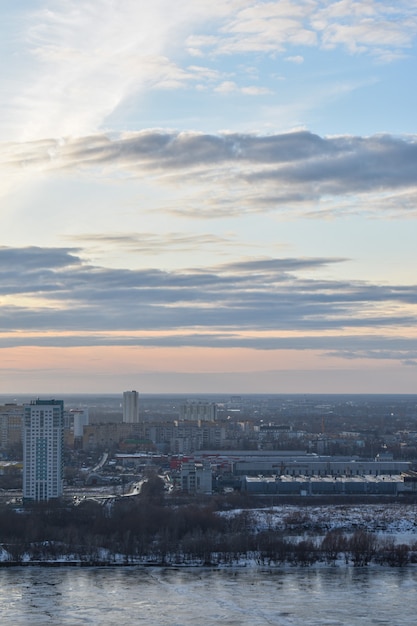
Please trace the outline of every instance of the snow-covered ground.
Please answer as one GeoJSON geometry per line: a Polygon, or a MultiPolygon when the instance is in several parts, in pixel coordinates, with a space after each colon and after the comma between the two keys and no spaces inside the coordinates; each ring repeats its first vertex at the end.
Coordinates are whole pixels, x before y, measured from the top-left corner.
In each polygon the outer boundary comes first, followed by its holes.
{"type": "MultiPolygon", "coordinates": [[[[331,505],[309,506],[304,507],[289,505],[277,506],[266,509],[253,509],[244,511],[253,530],[263,530],[267,529],[300,533],[324,534],[328,531],[338,529],[348,533],[360,529],[380,534],[395,535],[397,540],[411,542],[417,542],[417,505],[403,504],[363,504],[361,505],[331,505]]],[[[244,513],[242,509],[227,512],[221,514],[231,517],[244,513]]]]}

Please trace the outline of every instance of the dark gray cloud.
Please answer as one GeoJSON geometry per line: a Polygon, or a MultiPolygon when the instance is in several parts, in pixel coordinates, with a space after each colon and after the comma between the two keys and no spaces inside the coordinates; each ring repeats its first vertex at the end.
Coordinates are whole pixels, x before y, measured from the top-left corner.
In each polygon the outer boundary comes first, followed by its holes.
{"type": "MultiPolygon", "coordinates": [[[[386,134],[364,137],[351,136],[323,137],[304,131],[266,136],[233,133],[214,135],[198,133],[149,130],[120,137],[101,135],[70,140],[65,142],[43,141],[9,149],[9,165],[22,167],[69,168],[112,167],[125,169],[139,177],[152,175],[160,178],[161,184],[170,183],[173,176],[177,185],[190,180],[204,185],[214,181],[219,193],[218,207],[213,200],[210,207],[180,210],[220,214],[222,209],[231,214],[238,204],[241,210],[285,209],[289,205],[299,205],[330,196],[350,196],[360,193],[396,192],[400,190],[412,191],[417,185],[417,136],[398,137],[386,134]],[[234,202],[231,207],[227,190],[232,188],[234,202]]],[[[387,201],[387,210],[393,210],[392,197],[387,201]]],[[[402,197],[398,212],[405,205],[402,197]]],[[[385,208],[382,200],[378,208],[385,208]]]]}
{"type": "Polygon", "coordinates": [[[19,271],[36,271],[39,267],[44,270],[47,269],[56,269],[60,267],[69,267],[72,263],[79,264],[79,258],[77,255],[78,250],[74,248],[42,248],[34,246],[23,248],[13,248],[5,246],[0,246],[0,271],[3,276],[8,270],[12,272],[19,271]]]}
{"type": "Polygon", "coordinates": [[[203,268],[189,268],[167,272],[156,269],[131,270],[106,268],[84,262],[78,251],[68,248],[4,248],[0,248],[0,347],[28,345],[127,345],[241,347],[267,350],[276,349],[319,350],[349,358],[393,358],[412,363],[417,355],[417,339],[388,336],[387,329],[395,329],[397,336],[417,323],[417,287],[407,285],[381,285],[358,281],[313,279],[314,271],[343,260],[328,258],[257,258],[203,268]],[[147,331],[167,331],[168,337],[148,337],[147,331]],[[291,331],[291,337],[275,337],[278,332],[291,331]],[[126,337],[115,337],[112,332],[125,331],[126,337]],[[36,333],[35,337],[26,337],[24,333],[36,333]],[[66,338],[59,335],[64,331],[70,333],[66,338]],[[333,335],[322,335],[331,330],[333,335]]]}
{"type": "Polygon", "coordinates": [[[387,336],[382,333],[378,336],[372,335],[337,335],[327,336],[305,335],[297,337],[258,337],[242,336],[236,333],[198,333],[172,334],[164,336],[153,336],[138,334],[116,336],[104,333],[86,335],[74,333],[68,336],[56,335],[26,337],[19,334],[0,337],[0,347],[31,346],[61,347],[88,346],[200,347],[227,348],[248,348],[258,350],[304,350],[324,351],[329,356],[341,356],[347,359],[365,358],[390,359],[402,360],[406,357],[411,358],[417,358],[417,339],[387,336]]]}

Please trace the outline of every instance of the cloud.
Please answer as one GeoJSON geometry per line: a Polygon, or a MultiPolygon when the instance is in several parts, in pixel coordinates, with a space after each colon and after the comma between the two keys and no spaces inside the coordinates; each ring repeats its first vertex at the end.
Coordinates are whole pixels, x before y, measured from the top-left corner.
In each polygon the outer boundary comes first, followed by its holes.
{"type": "Polygon", "coordinates": [[[203,55],[205,50],[218,55],[242,53],[258,53],[270,54],[283,53],[295,46],[312,46],[328,49],[342,47],[352,54],[368,54],[385,61],[403,55],[415,40],[417,32],[417,8],[405,0],[400,0],[393,5],[387,1],[350,0],[315,2],[308,0],[288,1],[247,3],[233,15],[227,16],[215,35],[195,34],[188,38],[188,46],[198,55],[203,55]]]}
{"type": "Polygon", "coordinates": [[[247,86],[241,87],[241,90],[242,94],[252,96],[268,95],[272,93],[272,92],[269,88],[261,87],[254,85],[250,86],[247,86]]]}
{"type": "Polygon", "coordinates": [[[233,81],[224,81],[215,87],[215,91],[226,94],[234,92],[238,90],[238,88],[237,84],[233,81]]]}
{"type": "Polygon", "coordinates": [[[236,82],[228,80],[220,83],[214,88],[214,91],[225,94],[235,93],[235,92],[250,96],[257,96],[268,95],[273,92],[268,88],[262,87],[256,85],[248,86],[239,86],[236,82]]]}
{"type": "MultiPolygon", "coordinates": [[[[345,1],[279,0],[254,3],[249,0],[230,0],[226,3],[199,0],[191,3],[187,0],[155,0],[151,5],[141,0],[125,0],[117,3],[112,0],[74,0],[44,2],[40,0],[34,9],[20,12],[18,28],[11,39],[14,43],[9,58],[13,68],[4,85],[2,105],[2,136],[17,141],[35,140],[43,137],[82,136],[106,127],[106,120],[131,97],[143,95],[153,89],[177,89],[189,86],[215,88],[237,80],[222,77],[223,55],[227,56],[232,73],[239,73],[233,56],[238,53],[257,59],[259,55],[280,56],[296,62],[301,59],[300,48],[318,47],[324,50],[341,47],[353,54],[367,54],[385,62],[405,55],[415,41],[417,32],[417,8],[407,0],[398,0],[394,5],[389,1],[349,0],[345,1]],[[190,55],[206,60],[210,66],[204,71],[190,65],[190,55]]],[[[267,93],[266,86],[243,86],[249,96],[267,93]]]]}
{"type": "MultiPolygon", "coordinates": [[[[88,233],[76,236],[76,242],[81,243],[89,243],[89,249],[100,250],[104,253],[113,245],[126,251],[154,256],[158,255],[168,250],[185,253],[194,253],[203,248],[211,249],[218,256],[221,249],[225,247],[229,250],[240,245],[233,234],[215,235],[209,233],[203,234],[188,234],[180,232],[154,233],[141,232],[125,234],[127,233],[102,234],[88,233]]],[[[249,243],[247,247],[251,247],[249,243]]]]}
{"type": "Polygon", "coordinates": [[[401,214],[413,212],[417,185],[417,136],[398,137],[386,134],[367,137],[353,136],[322,137],[307,131],[270,135],[227,133],[217,135],[192,132],[155,130],[115,135],[102,134],[65,140],[47,140],[25,144],[9,144],[3,147],[2,161],[4,170],[14,177],[26,172],[94,171],[95,176],[111,177],[121,171],[139,179],[152,177],[154,184],[186,189],[188,195],[193,188],[200,209],[189,211],[182,200],[181,209],[171,206],[169,210],[216,216],[267,210],[301,210],[314,215],[315,210],[334,212],[331,200],[342,202],[349,213],[349,198],[359,210],[376,214],[385,212],[401,214]],[[210,196],[206,196],[208,184],[211,188],[210,196]]]}
{"type": "Polygon", "coordinates": [[[417,366],[417,350],[415,349],[408,348],[401,351],[395,351],[384,348],[384,341],[381,341],[379,349],[371,350],[361,349],[356,351],[339,349],[340,350],[327,353],[327,357],[332,357],[343,358],[349,360],[356,360],[360,359],[373,360],[383,360],[398,361],[404,365],[413,367],[417,366]]]}
{"type": "Polygon", "coordinates": [[[287,56],[285,60],[289,62],[297,64],[301,64],[304,63],[304,57],[300,55],[296,55],[294,56],[287,56]]]}
{"type": "Polygon", "coordinates": [[[32,346],[45,347],[107,347],[112,346],[127,347],[132,346],[181,348],[185,347],[235,349],[249,349],[266,351],[287,350],[322,352],[324,356],[342,358],[349,360],[366,359],[398,360],[403,362],[417,358],[417,340],[404,337],[393,338],[389,336],[353,335],[316,336],[307,334],[300,337],[253,337],[242,336],[236,333],[170,333],[149,335],[138,333],[130,333],[110,334],[102,331],[94,333],[49,334],[33,333],[26,336],[9,334],[0,336],[0,348],[32,346]]]}
{"type": "Polygon", "coordinates": [[[78,250],[70,248],[53,248],[43,249],[38,247],[16,248],[12,248],[5,246],[0,246],[0,276],[10,275],[16,277],[17,273],[24,272],[30,273],[35,272],[39,266],[45,270],[64,268],[69,268],[74,264],[79,264],[80,260],[76,254],[78,250]]]}
{"type": "MultiPolygon", "coordinates": [[[[15,76],[10,81],[11,98],[3,110],[3,135],[23,141],[51,136],[82,135],[98,129],[115,109],[130,96],[143,93],[151,88],[178,89],[194,77],[175,61],[175,57],[182,55],[184,32],[188,33],[197,24],[210,19],[221,19],[226,11],[205,0],[199,0],[191,4],[186,0],[178,0],[174,4],[165,0],[155,0],[151,5],[140,0],[125,0],[121,4],[110,0],[85,0],[81,6],[78,0],[53,1],[43,2],[29,12],[23,12],[19,32],[19,90],[15,92],[16,86],[15,76]]],[[[237,2],[228,2],[227,12],[233,12],[237,2]]]]}
{"type": "Polygon", "coordinates": [[[378,57],[383,57],[388,50],[398,54],[411,46],[417,32],[417,12],[415,7],[406,2],[399,2],[394,5],[386,2],[371,2],[352,0],[342,0],[338,2],[327,2],[316,14],[312,20],[312,25],[321,35],[320,39],[324,48],[330,48],[340,45],[344,46],[352,53],[369,53],[378,57]]]}
{"type": "Polygon", "coordinates": [[[319,277],[323,268],[343,261],[335,258],[255,258],[201,268],[186,268],[168,272],[150,268],[139,270],[113,269],[87,263],[76,250],[67,248],[0,248],[0,347],[32,346],[114,345],[227,347],[266,350],[294,349],[332,352],[344,358],[372,358],[389,358],[413,361],[417,348],[417,339],[409,329],[415,328],[417,318],[417,286],[372,284],[368,282],[324,280],[319,277]]]}

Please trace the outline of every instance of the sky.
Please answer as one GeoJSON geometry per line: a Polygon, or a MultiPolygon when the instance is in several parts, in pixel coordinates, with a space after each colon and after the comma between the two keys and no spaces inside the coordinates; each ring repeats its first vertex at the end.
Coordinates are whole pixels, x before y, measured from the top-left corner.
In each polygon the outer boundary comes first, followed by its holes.
{"type": "Polygon", "coordinates": [[[269,1],[213,0],[30,0],[2,1],[0,14],[0,393],[117,393],[130,388],[145,393],[417,393],[417,82],[417,5],[415,0],[273,0],[269,1]]]}

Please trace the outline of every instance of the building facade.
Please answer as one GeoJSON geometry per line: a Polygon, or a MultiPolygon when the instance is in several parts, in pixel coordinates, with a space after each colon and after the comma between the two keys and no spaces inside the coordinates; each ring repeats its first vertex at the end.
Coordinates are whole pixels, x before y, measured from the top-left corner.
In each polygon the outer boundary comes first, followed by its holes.
{"type": "Polygon", "coordinates": [[[38,400],[24,406],[23,437],[23,497],[25,501],[44,501],[61,497],[63,492],[63,449],[64,415],[63,400],[38,400]]]}
{"type": "Polygon", "coordinates": [[[215,422],[217,419],[217,405],[213,402],[198,402],[190,401],[180,405],[179,410],[179,421],[204,421],[215,422]]]}
{"type": "Polygon", "coordinates": [[[131,391],[125,391],[123,394],[123,423],[139,423],[139,393],[134,390],[131,391]]]}
{"type": "Polygon", "coordinates": [[[193,461],[186,461],[181,464],[180,475],[180,487],[182,491],[191,494],[212,494],[212,471],[209,463],[206,461],[200,464],[193,461]]]}
{"type": "Polygon", "coordinates": [[[9,404],[0,406],[0,450],[2,451],[21,445],[22,441],[22,425],[24,409],[22,405],[12,404],[9,404]]]}
{"type": "Polygon", "coordinates": [[[107,449],[111,450],[118,449],[125,440],[135,440],[139,443],[142,439],[142,426],[138,424],[126,423],[104,423],[102,424],[91,424],[83,427],[83,442],[82,446],[84,450],[107,449]]]}

